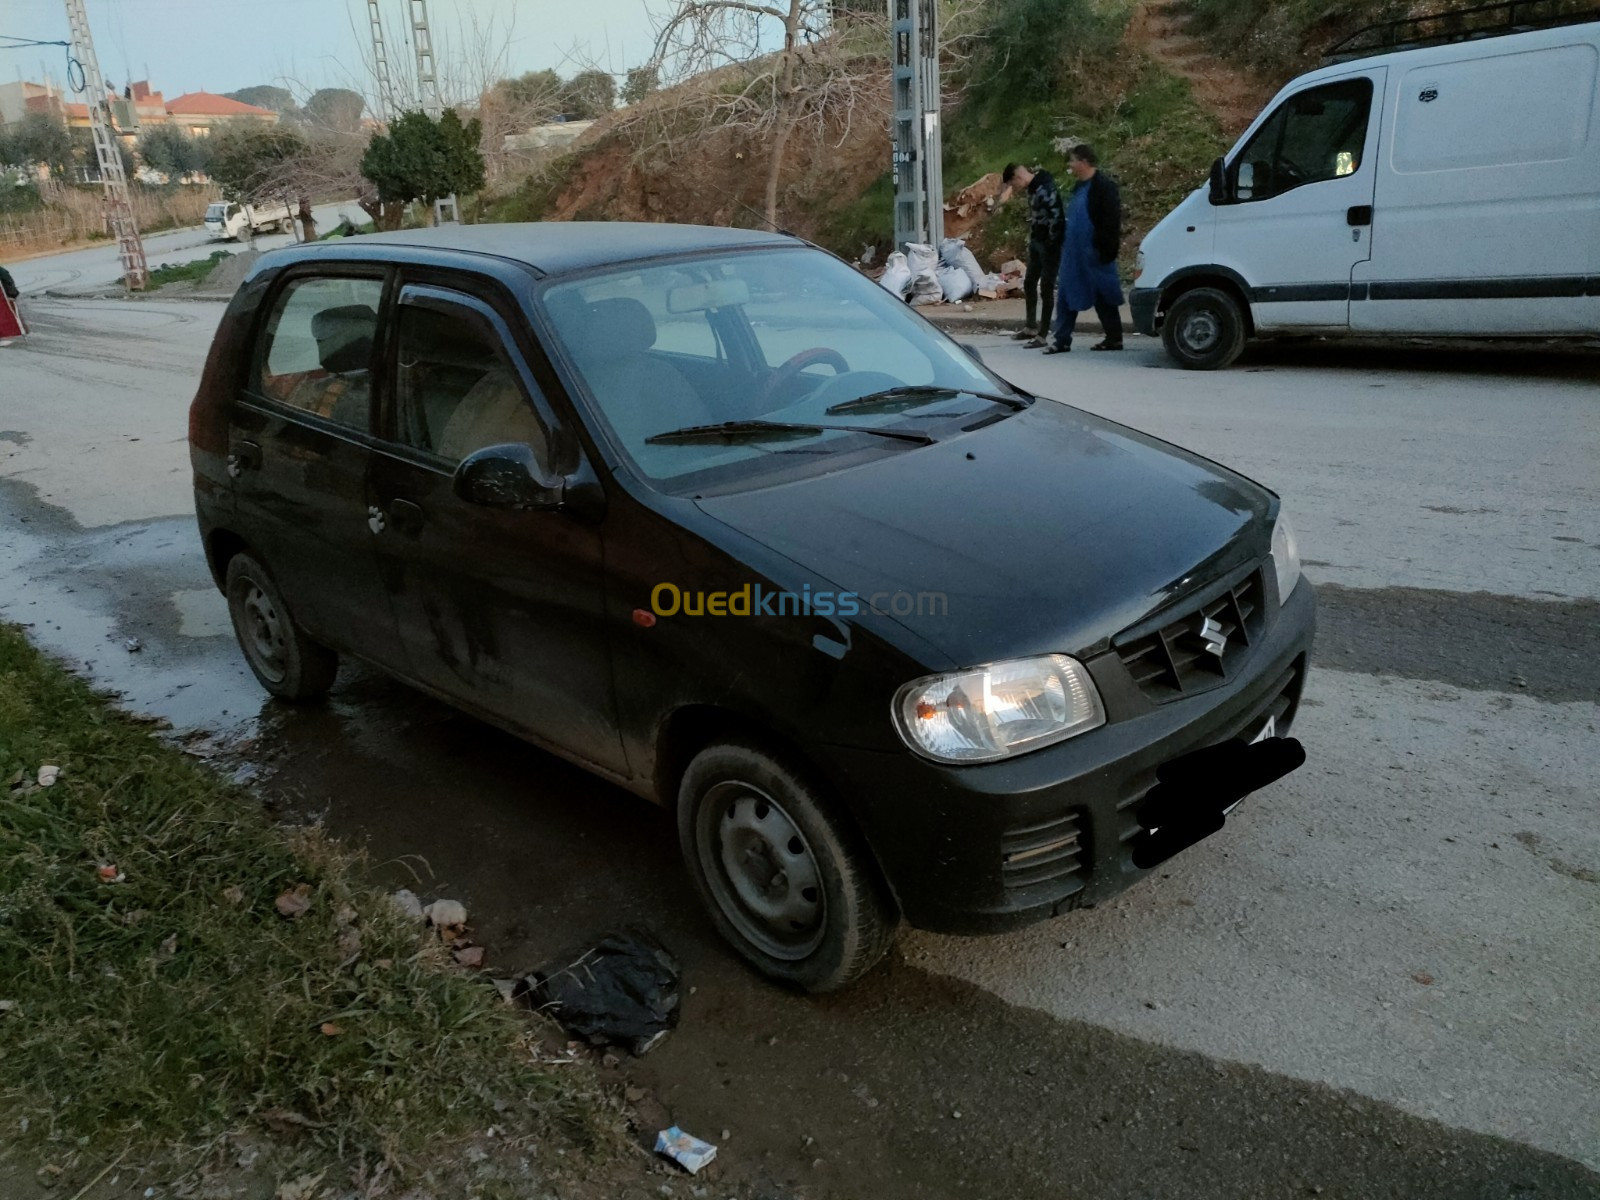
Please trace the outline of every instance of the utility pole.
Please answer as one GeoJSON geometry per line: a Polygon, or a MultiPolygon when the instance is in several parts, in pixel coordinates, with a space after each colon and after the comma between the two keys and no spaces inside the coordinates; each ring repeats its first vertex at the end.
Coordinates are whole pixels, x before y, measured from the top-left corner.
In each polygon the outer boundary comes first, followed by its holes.
{"type": "Polygon", "coordinates": [[[128,184],[105,96],[105,77],[101,74],[88,23],[84,0],[65,0],[73,55],[81,69],[93,140],[104,185],[108,220],[117,239],[125,284],[129,292],[143,290],[149,281],[147,261],[130,198],[128,184]]]}
{"type": "MultiPolygon", "coordinates": [[[[425,114],[433,121],[438,121],[442,115],[443,107],[437,80],[428,15],[427,0],[408,0],[413,34],[420,100],[425,114]]],[[[434,221],[435,225],[459,222],[459,209],[456,195],[434,201],[434,221]]]]}
{"type": "Polygon", "coordinates": [[[897,248],[914,241],[929,244],[937,251],[943,236],[942,148],[940,124],[942,103],[938,54],[938,0],[888,0],[892,42],[893,132],[895,189],[894,238],[897,248]]]}
{"type": "Polygon", "coordinates": [[[393,115],[394,103],[392,82],[387,54],[379,0],[368,0],[369,17],[371,23],[374,57],[374,69],[378,117],[387,123],[393,115]]]}

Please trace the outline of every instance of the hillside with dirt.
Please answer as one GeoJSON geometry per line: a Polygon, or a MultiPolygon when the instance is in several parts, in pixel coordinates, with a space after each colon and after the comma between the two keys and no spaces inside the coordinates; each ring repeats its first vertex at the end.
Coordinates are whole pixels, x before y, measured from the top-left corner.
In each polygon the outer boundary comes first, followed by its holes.
{"type": "MultiPolygon", "coordinates": [[[[1330,40],[1372,21],[1409,10],[1392,0],[1288,1],[1246,0],[984,0],[950,44],[943,165],[951,225],[991,267],[1025,248],[1023,204],[993,205],[998,170],[1008,161],[1039,163],[1061,173],[1064,146],[1080,140],[1095,144],[1107,169],[1122,183],[1126,207],[1125,260],[1149,227],[1204,178],[1209,163],[1244,129],[1286,79],[1313,62],[1330,40]]],[[[772,128],[748,122],[686,127],[677,114],[732,90],[728,69],[687,81],[602,120],[565,155],[493,203],[495,220],[584,219],[667,221],[760,227],[772,128]]],[[[835,113],[789,141],[779,176],[778,225],[850,257],[889,250],[893,220],[887,87],[862,90],[846,117],[835,113]]]]}

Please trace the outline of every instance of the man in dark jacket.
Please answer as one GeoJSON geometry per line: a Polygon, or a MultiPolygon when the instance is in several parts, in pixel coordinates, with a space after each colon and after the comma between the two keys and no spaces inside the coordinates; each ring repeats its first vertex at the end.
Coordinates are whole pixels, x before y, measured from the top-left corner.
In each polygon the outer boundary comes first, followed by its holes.
{"type": "Polygon", "coordinates": [[[1116,262],[1121,239],[1121,194],[1115,181],[1098,170],[1098,159],[1091,146],[1080,144],[1070,151],[1069,166],[1079,181],[1068,202],[1067,235],[1063,247],[1058,285],[1058,308],[1051,345],[1044,350],[1048,354],[1069,352],[1078,313],[1093,308],[1100,319],[1106,336],[1091,348],[1097,351],[1123,350],[1123,328],[1120,310],[1123,294],[1116,262]]]}
{"type": "Polygon", "coordinates": [[[1032,347],[1042,347],[1051,328],[1055,283],[1058,273],[1066,222],[1065,210],[1058,187],[1048,171],[1035,172],[1025,165],[1013,163],[1006,166],[1002,177],[1007,197],[1016,186],[1026,189],[1029,201],[1029,242],[1024,287],[1026,314],[1024,328],[1012,335],[1032,347]]]}
{"type": "Polygon", "coordinates": [[[19,297],[19,291],[12,276],[4,267],[0,265],[0,288],[8,298],[15,300],[19,297]]]}

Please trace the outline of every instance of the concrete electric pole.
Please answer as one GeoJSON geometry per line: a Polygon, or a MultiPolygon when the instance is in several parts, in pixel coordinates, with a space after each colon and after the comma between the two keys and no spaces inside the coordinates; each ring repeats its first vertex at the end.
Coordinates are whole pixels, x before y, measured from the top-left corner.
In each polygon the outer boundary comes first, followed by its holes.
{"type": "Polygon", "coordinates": [[[108,221],[117,240],[125,284],[129,291],[142,291],[148,283],[148,265],[129,194],[128,183],[107,106],[105,77],[101,74],[88,23],[84,0],[65,0],[70,32],[71,52],[81,71],[84,96],[89,115],[93,141],[104,186],[108,221]]]}
{"type": "Polygon", "coordinates": [[[909,242],[922,242],[937,250],[943,235],[942,147],[940,130],[941,98],[938,51],[939,0],[888,0],[892,42],[893,131],[895,178],[894,238],[897,249],[909,242]]]}
{"type": "MultiPolygon", "coordinates": [[[[427,0],[407,0],[410,10],[420,99],[425,115],[437,122],[442,115],[443,107],[437,80],[428,15],[427,0]]],[[[435,201],[434,212],[435,225],[459,221],[458,203],[455,194],[435,201]]]]}

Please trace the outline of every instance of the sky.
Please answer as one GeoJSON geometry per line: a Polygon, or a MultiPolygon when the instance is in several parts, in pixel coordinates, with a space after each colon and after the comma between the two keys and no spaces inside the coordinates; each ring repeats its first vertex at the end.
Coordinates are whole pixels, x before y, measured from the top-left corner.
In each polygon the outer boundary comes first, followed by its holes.
{"type": "MultiPolygon", "coordinates": [[[[347,86],[371,92],[366,76],[370,42],[366,0],[87,0],[88,19],[102,69],[116,85],[146,78],[169,98],[190,91],[228,92],[256,84],[286,84],[299,94],[324,86],[347,86]]],[[[648,12],[660,9],[659,0],[610,0],[429,0],[429,15],[440,76],[475,43],[473,21],[490,34],[497,55],[503,50],[505,75],[553,67],[565,76],[590,65],[620,73],[648,58],[653,34],[648,12]]],[[[40,40],[67,40],[67,20],[63,0],[0,0],[0,34],[40,40]]],[[[9,49],[0,41],[0,83],[51,75],[59,85],[65,78],[65,50],[56,47],[9,49]]],[[[407,0],[382,0],[391,71],[414,75],[407,0]]]]}

